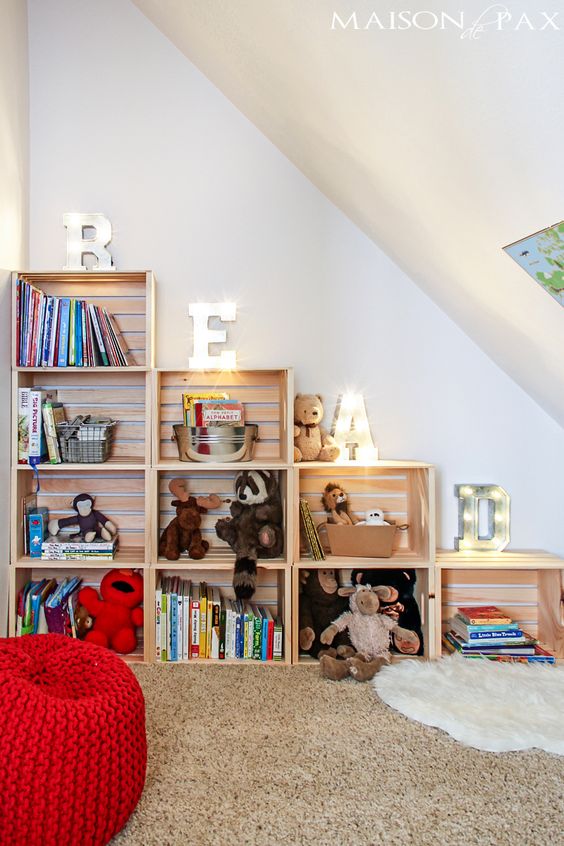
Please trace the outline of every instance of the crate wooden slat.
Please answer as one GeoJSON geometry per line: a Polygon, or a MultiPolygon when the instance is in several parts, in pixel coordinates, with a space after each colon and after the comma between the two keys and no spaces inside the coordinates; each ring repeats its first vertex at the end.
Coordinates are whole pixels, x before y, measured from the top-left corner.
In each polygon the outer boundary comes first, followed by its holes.
{"type": "Polygon", "coordinates": [[[293,394],[293,373],[289,369],[276,370],[192,371],[155,370],[155,405],[153,447],[157,463],[167,463],[179,457],[176,445],[171,439],[173,424],[183,424],[182,393],[193,391],[226,391],[230,398],[242,402],[245,407],[245,421],[259,426],[259,440],[256,445],[254,455],[257,460],[278,460],[285,463],[290,461],[293,431],[289,427],[293,424],[289,418],[290,398],[293,394]]]}
{"type": "MultiPolygon", "coordinates": [[[[18,277],[40,289],[50,296],[69,297],[84,300],[88,303],[105,307],[114,315],[117,325],[126,339],[134,364],[139,366],[152,367],[154,363],[153,354],[153,334],[154,317],[152,304],[154,284],[152,272],[68,272],[62,271],[57,273],[19,272],[13,274],[13,314],[16,314],[15,293],[15,281],[18,277]]],[[[12,361],[16,367],[15,335],[14,334],[12,361]]],[[[71,368],[81,370],[85,368],[71,368]]]]}

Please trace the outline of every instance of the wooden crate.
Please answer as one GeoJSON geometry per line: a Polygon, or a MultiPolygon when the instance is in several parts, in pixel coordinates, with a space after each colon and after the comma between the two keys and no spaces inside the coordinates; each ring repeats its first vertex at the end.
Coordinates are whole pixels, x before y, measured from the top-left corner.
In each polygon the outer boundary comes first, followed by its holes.
{"type": "MultiPolygon", "coordinates": [[[[115,566],[121,566],[116,562],[99,562],[95,565],[90,561],[88,567],[82,566],[80,562],[36,561],[30,560],[13,565],[10,569],[10,599],[8,632],[11,637],[15,636],[16,628],[17,598],[19,592],[29,580],[40,580],[44,578],[55,578],[59,581],[66,577],[77,575],[82,578],[81,587],[91,586],[99,591],[100,582],[105,574],[115,566]]],[[[128,662],[137,662],[149,660],[146,648],[150,642],[148,626],[150,622],[147,617],[146,611],[148,604],[146,598],[149,594],[149,570],[131,554],[126,554],[121,561],[121,565],[136,569],[143,573],[144,581],[145,611],[144,624],[142,628],[137,629],[138,645],[135,652],[121,656],[128,662]]]]}
{"type": "MultiPolygon", "coordinates": [[[[185,478],[188,492],[195,496],[207,496],[213,492],[223,500],[232,500],[234,496],[234,484],[237,474],[249,464],[226,465],[220,470],[204,468],[198,463],[179,462],[176,470],[155,470],[155,507],[153,511],[153,528],[154,546],[151,561],[157,563],[166,561],[158,557],[158,543],[163,531],[175,516],[175,509],[171,504],[173,497],[169,489],[169,484],[172,478],[185,478]]],[[[232,567],[235,557],[230,547],[216,536],[215,525],[218,519],[230,516],[229,502],[223,501],[221,507],[202,516],[201,530],[203,538],[209,542],[210,548],[207,557],[215,563],[225,562],[232,567]]],[[[290,488],[291,482],[291,474],[288,470],[276,469],[278,476],[284,513],[285,547],[282,557],[273,560],[276,566],[291,563],[292,537],[292,525],[290,504],[292,500],[290,488]]],[[[268,567],[273,562],[266,559],[260,559],[260,566],[268,567]]],[[[185,552],[181,559],[184,563],[192,561],[185,552]]]]}
{"type": "MultiPolygon", "coordinates": [[[[65,469],[65,464],[54,465],[50,472],[40,472],[40,489],[37,495],[38,506],[48,506],[50,520],[74,515],[71,504],[75,496],[81,493],[88,493],[95,497],[95,508],[107,516],[118,528],[120,550],[116,559],[118,567],[123,553],[128,553],[128,561],[132,557],[139,563],[148,562],[151,546],[146,495],[146,489],[151,480],[145,470],[103,469],[104,465],[77,465],[82,469],[65,469]]],[[[12,471],[13,494],[12,507],[11,557],[13,563],[24,564],[30,560],[23,557],[23,524],[22,497],[36,490],[36,476],[28,470],[14,467],[12,471]]],[[[80,567],[80,562],[76,562],[76,567],[80,567]]]]}
{"type": "MultiPolygon", "coordinates": [[[[12,274],[13,288],[13,313],[15,321],[16,307],[16,279],[20,278],[52,296],[77,298],[101,307],[105,307],[112,313],[128,347],[136,366],[151,368],[154,363],[153,332],[154,321],[153,306],[153,276],[151,272],[87,272],[61,271],[52,273],[36,272],[20,272],[12,274]]],[[[13,336],[12,359],[13,367],[17,366],[16,359],[15,332],[13,336]]],[[[105,370],[109,368],[88,368],[92,370],[105,370]]]]}
{"type": "MultiPolygon", "coordinates": [[[[247,659],[198,659],[179,662],[191,665],[211,663],[224,664],[249,664],[266,663],[277,665],[290,663],[291,649],[291,626],[290,622],[291,602],[291,591],[290,587],[291,569],[288,565],[272,562],[266,562],[269,567],[259,567],[257,581],[257,591],[250,602],[270,607],[273,618],[281,617],[283,624],[283,661],[260,662],[247,659]]],[[[209,586],[219,588],[221,596],[230,599],[234,598],[232,583],[232,563],[206,559],[199,561],[164,562],[151,567],[149,577],[149,595],[153,597],[151,608],[146,610],[149,620],[149,648],[150,660],[155,660],[155,605],[154,600],[158,576],[177,575],[190,580],[194,583],[206,582],[209,586]]]]}
{"type": "MultiPolygon", "coordinates": [[[[435,644],[434,621],[435,616],[434,601],[434,580],[435,576],[434,565],[414,565],[417,575],[414,594],[420,610],[424,643],[424,656],[401,656],[393,653],[393,659],[404,660],[423,657],[428,658],[435,657],[435,644]]],[[[301,571],[317,569],[335,569],[338,573],[339,584],[344,587],[351,585],[351,566],[337,566],[334,561],[329,560],[324,562],[302,562],[292,567],[292,657],[293,663],[303,663],[317,665],[317,661],[308,655],[300,654],[299,643],[299,623],[300,575],[301,571]]],[[[392,569],[402,569],[406,564],[396,562],[392,559],[381,559],[372,565],[392,569]]]]}
{"type": "MultiPolygon", "coordinates": [[[[293,371],[288,369],[274,370],[202,371],[195,372],[164,370],[155,370],[154,403],[154,461],[160,466],[185,466],[193,463],[179,461],[176,443],[172,440],[173,424],[183,424],[182,393],[192,391],[226,391],[230,398],[244,403],[246,422],[259,425],[259,440],[255,447],[253,464],[257,466],[266,461],[285,465],[293,459],[293,371]]],[[[217,465],[211,464],[205,465],[211,468],[217,465]]],[[[193,462],[200,466],[204,463],[193,462]]]]}
{"type": "Polygon", "coordinates": [[[560,658],[564,658],[564,560],[545,552],[461,553],[442,551],[437,556],[437,585],[436,602],[437,612],[436,635],[436,651],[439,656],[442,650],[441,635],[458,606],[496,605],[560,658]]]}
{"type": "MultiPolygon", "coordinates": [[[[379,508],[384,511],[385,519],[395,521],[397,525],[407,524],[407,531],[396,531],[392,558],[358,558],[328,555],[328,560],[351,567],[358,566],[359,562],[372,563],[372,566],[387,566],[386,562],[400,561],[411,566],[421,563],[430,563],[435,559],[434,470],[430,465],[418,462],[382,461],[370,466],[359,465],[355,462],[340,463],[318,462],[305,462],[295,465],[294,496],[295,523],[299,526],[299,498],[307,500],[314,521],[317,526],[325,522],[328,516],[322,507],[321,496],[327,483],[336,482],[348,492],[350,511],[358,517],[363,519],[368,509],[379,508]]],[[[309,555],[296,532],[294,552],[294,561],[308,560],[309,555]]],[[[327,535],[322,532],[321,538],[323,545],[327,547],[327,535]]]]}
{"type": "MultiPolygon", "coordinates": [[[[25,368],[13,372],[13,406],[16,411],[16,434],[17,425],[18,389],[28,387],[56,391],[57,401],[64,403],[66,419],[71,422],[75,416],[88,414],[117,421],[110,459],[102,464],[92,465],[71,465],[79,470],[115,464],[145,466],[151,463],[151,372],[126,368],[61,368],[39,369],[25,368]]],[[[12,464],[17,465],[17,433],[12,442],[12,464]]],[[[44,464],[42,470],[69,466],[44,464]]]]}

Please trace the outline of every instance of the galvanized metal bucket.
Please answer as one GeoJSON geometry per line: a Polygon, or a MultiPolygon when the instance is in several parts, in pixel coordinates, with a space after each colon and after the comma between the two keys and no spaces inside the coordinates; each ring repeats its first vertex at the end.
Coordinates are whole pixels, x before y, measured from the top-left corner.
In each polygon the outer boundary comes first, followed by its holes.
{"type": "Polygon", "coordinates": [[[258,439],[258,426],[254,424],[246,424],[242,426],[224,426],[190,427],[178,424],[173,426],[174,433],[172,439],[176,441],[180,461],[221,462],[252,461],[255,443],[258,439]]]}

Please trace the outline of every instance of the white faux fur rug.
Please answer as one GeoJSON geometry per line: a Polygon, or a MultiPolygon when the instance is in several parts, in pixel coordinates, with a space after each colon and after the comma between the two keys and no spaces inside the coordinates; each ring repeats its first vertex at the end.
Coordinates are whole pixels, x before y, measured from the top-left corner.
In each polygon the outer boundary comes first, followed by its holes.
{"type": "Polygon", "coordinates": [[[455,654],[436,661],[421,661],[403,660],[382,669],[373,680],[374,689],[385,703],[413,720],[442,729],[460,742],[481,750],[496,752],[537,748],[564,756],[564,667],[498,663],[485,660],[467,660],[455,654]]]}

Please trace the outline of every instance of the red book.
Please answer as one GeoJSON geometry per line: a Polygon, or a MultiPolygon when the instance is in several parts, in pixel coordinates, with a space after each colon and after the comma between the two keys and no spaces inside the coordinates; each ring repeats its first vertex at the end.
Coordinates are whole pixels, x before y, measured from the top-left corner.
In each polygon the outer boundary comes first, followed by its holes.
{"type": "Polygon", "coordinates": [[[273,660],[273,653],[274,631],[274,621],[271,617],[268,622],[268,631],[267,654],[267,660],[273,660]]]}
{"type": "Polygon", "coordinates": [[[473,606],[471,607],[458,607],[458,613],[467,624],[474,625],[484,625],[488,624],[495,625],[501,625],[511,623],[512,619],[503,613],[495,606],[473,606]]]}

